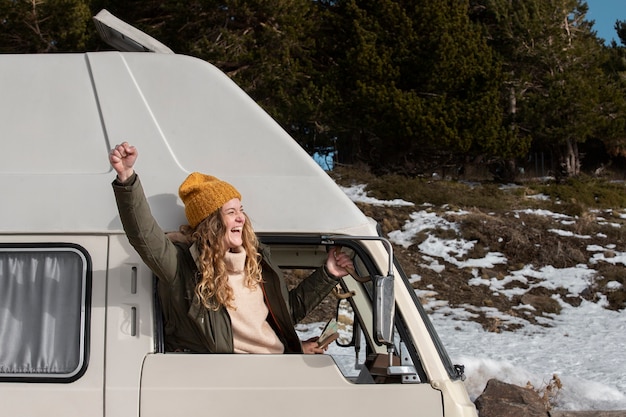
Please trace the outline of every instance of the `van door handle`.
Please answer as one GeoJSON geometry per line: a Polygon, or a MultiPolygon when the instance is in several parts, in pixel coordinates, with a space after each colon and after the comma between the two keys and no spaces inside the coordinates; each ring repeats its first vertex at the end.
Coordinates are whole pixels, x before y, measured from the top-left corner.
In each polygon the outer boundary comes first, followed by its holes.
{"type": "Polygon", "coordinates": [[[131,326],[130,330],[131,336],[136,336],[137,332],[137,308],[135,307],[131,307],[131,313],[130,324],[131,326]]]}

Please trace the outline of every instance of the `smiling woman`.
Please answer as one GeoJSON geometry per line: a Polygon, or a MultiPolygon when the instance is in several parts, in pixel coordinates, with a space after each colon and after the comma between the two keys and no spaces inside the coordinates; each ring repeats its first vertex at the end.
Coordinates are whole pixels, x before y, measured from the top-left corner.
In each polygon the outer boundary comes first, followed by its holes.
{"type": "Polygon", "coordinates": [[[241,201],[237,198],[233,198],[223,205],[221,209],[221,214],[227,233],[225,237],[226,241],[226,244],[230,251],[234,251],[243,244],[242,237],[243,228],[246,223],[247,216],[246,218],[241,201]]]}
{"type": "Polygon", "coordinates": [[[181,227],[183,238],[175,244],[167,237],[151,214],[141,183],[133,168],[138,156],[137,148],[125,142],[114,147],[108,158],[117,175],[113,185],[122,223],[130,243],[159,279],[158,289],[166,327],[165,342],[166,350],[206,353],[323,353],[327,349],[317,345],[314,339],[301,343],[295,330],[295,324],[306,316],[335,287],[338,278],[347,275],[347,269],[353,269],[351,258],[341,251],[329,250],[324,266],[318,268],[298,286],[289,292],[280,269],[273,264],[267,251],[260,245],[250,222],[241,205],[241,195],[234,186],[213,176],[193,172],[185,179],[179,188],[179,195],[184,204],[188,224],[181,227]]]}

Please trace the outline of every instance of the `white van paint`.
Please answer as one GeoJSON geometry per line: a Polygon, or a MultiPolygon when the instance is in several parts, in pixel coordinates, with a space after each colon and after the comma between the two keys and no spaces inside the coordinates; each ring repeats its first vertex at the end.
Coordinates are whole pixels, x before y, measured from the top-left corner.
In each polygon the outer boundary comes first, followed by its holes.
{"type": "MultiPolygon", "coordinates": [[[[205,355],[161,352],[159,318],[153,292],[154,277],[128,243],[121,226],[110,184],[114,176],[108,162],[108,150],[125,139],[137,146],[140,156],[136,166],[155,216],[165,230],[175,230],[186,221],[176,190],[191,171],[206,172],[233,183],[244,196],[243,203],[261,239],[270,245],[276,261],[287,269],[319,266],[331,236],[377,236],[376,225],[358,209],[303,149],[239,87],[212,65],[191,57],[172,54],[102,52],[82,54],[0,55],[0,115],[3,132],[0,171],[0,286],[2,281],[2,257],[9,249],[72,244],[82,249],[88,259],[89,294],[83,306],[86,313],[85,364],[76,378],[55,381],[54,375],[13,376],[10,364],[0,363],[0,401],[4,414],[18,416],[111,416],[231,415],[316,416],[321,412],[309,407],[314,397],[334,415],[377,416],[384,414],[426,416],[476,416],[476,411],[400,267],[394,266],[398,343],[402,364],[416,369],[414,374],[394,379],[381,375],[377,383],[363,383],[340,367],[343,355],[205,355]]],[[[367,287],[346,276],[343,289],[356,291],[353,300],[363,331],[363,351],[385,358],[386,348],[372,341],[372,306],[367,287]]],[[[388,255],[381,241],[355,239],[348,247],[357,253],[362,273],[387,274],[388,255]]],[[[2,304],[0,294],[0,319],[17,320],[2,304]]],[[[0,321],[0,348],[10,344],[2,330],[0,321]]],[[[351,345],[344,356],[358,356],[351,345]]]]}

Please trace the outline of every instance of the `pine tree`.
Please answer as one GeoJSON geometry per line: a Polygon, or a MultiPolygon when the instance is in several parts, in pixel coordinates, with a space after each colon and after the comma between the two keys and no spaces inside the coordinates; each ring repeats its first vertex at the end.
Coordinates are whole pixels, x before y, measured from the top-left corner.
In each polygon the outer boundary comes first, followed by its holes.
{"type": "MultiPolygon", "coordinates": [[[[345,0],[325,3],[332,25],[327,30],[335,34],[335,46],[328,47],[331,77],[327,80],[334,84],[336,110],[332,112],[333,120],[328,122],[338,139],[340,148],[378,169],[399,170],[414,174],[440,166],[457,164],[466,157],[510,152],[511,148],[503,149],[501,139],[508,134],[503,130],[498,100],[500,75],[498,65],[478,28],[468,18],[468,3],[463,1],[447,1],[443,2],[386,0],[370,1],[345,0]]],[[[331,38],[327,35],[322,37],[326,42],[331,38]]]]}
{"type": "Polygon", "coordinates": [[[34,53],[63,51],[68,52],[84,50],[89,34],[88,26],[91,22],[91,13],[89,9],[87,0],[0,0],[0,53],[34,53]]]}
{"type": "Polygon", "coordinates": [[[511,2],[507,0],[479,0],[473,2],[473,16],[485,24],[493,47],[503,58],[507,78],[503,92],[504,97],[509,96],[509,124],[518,135],[532,138],[534,149],[553,152],[558,157],[558,166],[554,173],[558,177],[578,175],[581,169],[581,157],[578,148],[580,144],[607,131],[607,110],[614,107],[614,85],[602,69],[607,58],[602,45],[592,30],[592,22],[586,20],[587,4],[578,0],[532,0],[511,2]]]}

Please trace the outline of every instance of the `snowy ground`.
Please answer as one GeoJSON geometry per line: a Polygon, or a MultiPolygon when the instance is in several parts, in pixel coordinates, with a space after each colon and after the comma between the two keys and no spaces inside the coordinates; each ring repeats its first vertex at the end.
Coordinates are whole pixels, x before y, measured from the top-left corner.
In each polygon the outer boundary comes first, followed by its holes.
{"type": "MultiPolygon", "coordinates": [[[[484,331],[480,325],[465,319],[476,306],[453,309],[440,301],[433,301],[425,306],[453,362],[465,365],[466,386],[473,401],[482,392],[487,381],[492,378],[522,386],[529,382],[536,388],[544,387],[556,374],[564,386],[558,393],[557,408],[563,410],[626,410],[626,311],[616,312],[603,308],[603,301],[596,303],[585,301],[577,308],[562,302],[562,313],[553,317],[553,327],[545,327],[526,324],[523,328],[514,332],[493,333],[484,331]]],[[[529,266],[513,273],[504,280],[524,280],[528,277],[539,278],[543,286],[562,286],[576,295],[586,287],[593,271],[584,264],[575,268],[559,269],[550,267],[537,270],[529,266]]],[[[400,230],[391,233],[389,237],[395,244],[406,244],[419,228],[430,227],[456,227],[431,213],[420,212],[417,208],[412,220],[400,230]]],[[[444,268],[442,261],[450,262],[456,259],[448,255],[447,245],[453,245],[456,253],[468,242],[438,240],[432,236],[420,245],[420,251],[431,258],[433,268],[444,268]]],[[[352,200],[384,205],[411,204],[403,201],[376,202],[363,192],[363,185],[343,189],[352,200]]],[[[501,254],[494,253],[482,259],[464,260],[467,264],[477,267],[506,261],[501,254]]],[[[491,281],[476,277],[472,285],[491,285],[494,297],[504,297],[508,294],[495,280],[491,281]]],[[[603,250],[614,248],[609,244],[604,247],[588,246],[591,264],[603,259],[603,250]]],[[[617,252],[616,256],[607,261],[626,265],[626,254],[617,252]]],[[[516,319],[493,310],[489,312],[504,321],[516,319]]],[[[541,215],[559,216],[555,213],[544,212],[541,215]]],[[[420,276],[412,276],[411,281],[420,281],[420,276]]],[[[554,233],[567,233],[555,229],[554,233]]],[[[427,292],[427,288],[417,290],[427,292]]],[[[615,282],[616,288],[622,285],[615,282]]]]}

